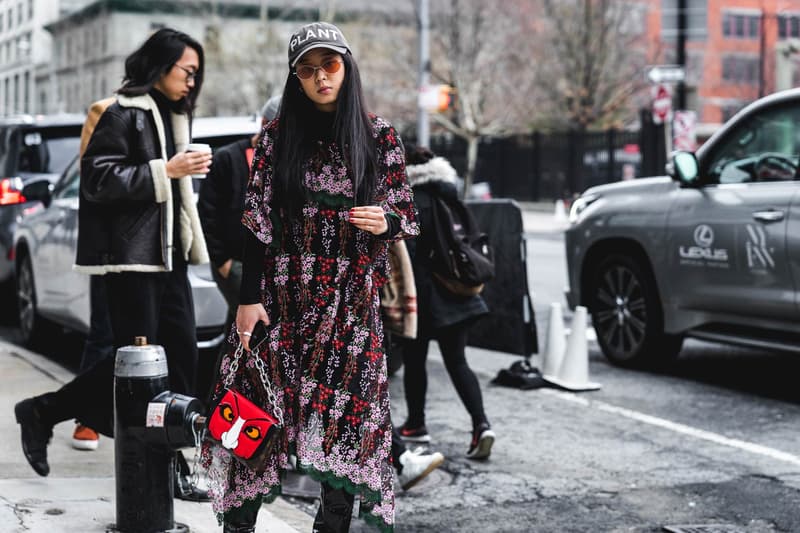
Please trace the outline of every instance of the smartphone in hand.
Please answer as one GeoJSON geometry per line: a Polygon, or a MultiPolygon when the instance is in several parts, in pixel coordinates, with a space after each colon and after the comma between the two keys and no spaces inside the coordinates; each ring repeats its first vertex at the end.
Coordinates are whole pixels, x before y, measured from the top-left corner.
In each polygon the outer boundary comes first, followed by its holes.
{"type": "Polygon", "coordinates": [[[268,339],[268,331],[267,327],[263,321],[259,320],[254,327],[252,334],[249,340],[249,346],[251,351],[259,350],[259,351],[263,348],[262,343],[268,339]]]}

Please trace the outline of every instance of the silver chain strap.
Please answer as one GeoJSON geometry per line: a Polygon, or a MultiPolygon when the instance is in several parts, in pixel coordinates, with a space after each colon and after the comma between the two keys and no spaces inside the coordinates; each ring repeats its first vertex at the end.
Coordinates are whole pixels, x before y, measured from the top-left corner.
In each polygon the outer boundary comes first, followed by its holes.
{"type": "MultiPolygon", "coordinates": [[[[266,392],[273,411],[271,414],[276,418],[281,426],[284,426],[283,411],[279,405],[272,385],[268,377],[265,364],[258,351],[258,349],[250,352],[255,359],[255,365],[259,372],[261,382],[266,392]]],[[[230,366],[229,372],[224,381],[225,388],[230,388],[234,377],[238,370],[240,361],[244,350],[243,346],[240,342],[235,351],[233,359],[230,366]]]]}
{"type": "Polygon", "coordinates": [[[200,414],[195,412],[191,420],[191,426],[194,439],[195,451],[193,460],[192,473],[190,483],[193,488],[197,488],[200,478],[200,470],[199,466],[202,440],[204,429],[202,428],[198,429],[196,422],[200,414]]]}

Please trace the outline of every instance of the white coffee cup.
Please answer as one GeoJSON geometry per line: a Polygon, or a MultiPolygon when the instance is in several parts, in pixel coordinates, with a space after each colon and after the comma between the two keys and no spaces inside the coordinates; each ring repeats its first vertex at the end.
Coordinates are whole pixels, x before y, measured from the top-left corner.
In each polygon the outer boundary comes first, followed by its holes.
{"type": "MultiPolygon", "coordinates": [[[[198,152],[211,154],[212,152],[210,145],[202,143],[189,143],[186,148],[186,152],[198,152]]],[[[202,179],[206,178],[206,174],[192,174],[191,177],[197,179],[202,179]]]]}

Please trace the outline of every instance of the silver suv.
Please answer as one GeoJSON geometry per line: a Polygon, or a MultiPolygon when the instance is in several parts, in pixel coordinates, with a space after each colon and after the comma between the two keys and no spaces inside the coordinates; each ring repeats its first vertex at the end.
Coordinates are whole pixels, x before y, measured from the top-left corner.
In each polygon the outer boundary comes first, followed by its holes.
{"type": "Polygon", "coordinates": [[[31,206],[30,199],[25,196],[25,187],[46,186],[50,183],[54,183],[64,171],[78,149],[84,115],[65,115],[47,116],[23,116],[0,119],[0,284],[13,281],[14,263],[12,240],[17,220],[25,210],[31,206]]]}
{"type": "Polygon", "coordinates": [[[800,173],[800,88],[771,95],[745,107],[695,153],[676,153],[669,166],[671,176],[648,178],[590,188],[573,203],[565,242],[570,285],[566,293],[569,306],[584,305],[589,308],[599,344],[610,361],[622,365],[647,364],[677,356],[685,336],[758,347],[800,351],[800,173]]]}

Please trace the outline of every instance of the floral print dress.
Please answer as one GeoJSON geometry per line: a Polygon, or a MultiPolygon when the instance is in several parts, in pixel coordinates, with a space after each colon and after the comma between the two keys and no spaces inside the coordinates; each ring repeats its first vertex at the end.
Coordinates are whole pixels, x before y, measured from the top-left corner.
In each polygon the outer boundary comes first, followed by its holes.
{"type": "MultiPolygon", "coordinates": [[[[266,125],[255,153],[242,222],[267,247],[262,284],[262,301],[272,324],[267,348],[262,355],[284,416],[285,428],[277,452],[271,455],[262,472],[255,472],[233,460],[218,446],[206,446],[203,460],[209,471],[214,510],[220,514],[261,494],[272,500],[280,491],[280,475],[292,453],[296,455],[298,469],[316,479],[361,496],[361,516],[388,532],[394,522],[393,468],[391,464],[391,422],[381,316],[379,308],[379,289],[388,278],[388,240],[355,228],[349,221],[349,208],[353,206],[353,186],[339,147],[333,142],[317,141],[316,154],[306,164],[304,181],[308,196],[301,221],[284,225],[279,207],[273,204],[271,159],[277,122],[266,125]]],[[[378,180],[375,203],[399,221],[400,231],[391,239],[403,239],[419,233],[412,193],[407,182],[402,142],[390,123],[371,115],[378,154],[378,180]]],[[[258,378],[237,381],[237,387],[249,397],[261,395],[258,378]]],[[[231,361],[230,355],[222,359],[220,374],[225,377],[231,361]]],[[[253,360],[244,365],[253,375],[253,360]]]]}

